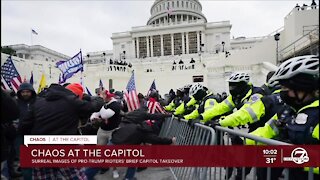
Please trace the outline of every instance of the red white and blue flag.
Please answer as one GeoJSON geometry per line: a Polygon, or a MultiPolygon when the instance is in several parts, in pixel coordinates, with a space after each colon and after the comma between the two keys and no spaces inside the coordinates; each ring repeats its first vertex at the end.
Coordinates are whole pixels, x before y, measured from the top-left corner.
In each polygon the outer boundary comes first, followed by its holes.
{"type": "Polygon", "coordinates": [[[1,66],[1,86],[4,90],[8,90],[10,89],[15,91],[16,92],[17,92],[19,87],[22,82],[21,76],[19,74],[16,68],[13,63],[11,56],[9,56],[5,63],[1,66]]]}
{"type": "Polygon", "coordinates": [[[134,76],[134,72],[133,72],[131,77],[127,85],[126,90],[124,95],[125,95],[124,97],[127,103],[128,109],[129,112],[139,108],[140,106],[139,100],[137,94],[136,89],[134,76]]]}
{"type": "Polygon", "coordinates": [[[147,98],[149,96],[152,91],[157,90],[155,83],[155,81],[154,79],[151,85],[147,94],[147,98]]]}

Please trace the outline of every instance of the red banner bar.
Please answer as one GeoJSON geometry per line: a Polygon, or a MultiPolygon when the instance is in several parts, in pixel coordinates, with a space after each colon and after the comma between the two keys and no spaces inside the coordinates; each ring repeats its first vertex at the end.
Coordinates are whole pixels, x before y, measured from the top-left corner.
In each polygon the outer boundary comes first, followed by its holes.
{"type": "Polygon", "coordinates": [[[101,146],[59,145],[30,145],[29,147],[23,146],[20,147],[20,159],[21,167],[147,167],[196,167],[263,167],[320,167],[320,145],[311,146],[163,146],[159,145],[145,146],[101,146]]]}

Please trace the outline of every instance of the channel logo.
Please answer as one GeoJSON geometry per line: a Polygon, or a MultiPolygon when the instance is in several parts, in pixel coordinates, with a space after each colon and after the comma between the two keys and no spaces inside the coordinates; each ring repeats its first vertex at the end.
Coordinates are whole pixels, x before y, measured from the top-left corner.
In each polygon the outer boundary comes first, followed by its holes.
{"type": "Polygon", "coordinates": [[[299,148],[295,148],[291,153],[291,157],[285,157],[284,156],[283,161],[292,161],[297,164],[301,164],[309,162],[309,157],[307,152],[304,148],[298,147],[299,148]]]}

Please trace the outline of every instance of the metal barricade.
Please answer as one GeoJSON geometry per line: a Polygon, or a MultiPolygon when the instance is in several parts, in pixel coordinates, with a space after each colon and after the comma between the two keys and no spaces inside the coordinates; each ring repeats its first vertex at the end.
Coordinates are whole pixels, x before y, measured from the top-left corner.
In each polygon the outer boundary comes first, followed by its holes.
{"type": "MultiPolygon", "coordinates": [[[[264,144],[271,145],[293,145],[283,142],[264,138],[252,135],[244,131],[231,129],[218,126],[214,129],[210,127],[198,123],[192,128],[188,125],[186,120],[183,119],[179,121],[175,118],[168,118],[163,124],[160,132],[160,136],[167,137],[177,137],[177,145],[231,145],[231,140],[230,136],[238,136],[242,138],[243,142],[245,142],[247,138],[264,144]],[[216,133],[217,130],[220,133],[216,133]]],[[[170,167],[171,171],[176,179],[181,180],[195,179],[198,180],[216,180],[227,179],[226,177],[230,177],[229,179],[235,179],[236,172],[230,167],[170,167]],[[232,173],[230,172],[232,169],[232,173]]],[[[241,167],[241,180],[253,180],[257,179],[257,168],[252,166],[251,172],[245,176],[246,167],[241,167]]],[[[283,176],[283,180],[289,180],[289,169],[285,168],[282,173],[283,176]]],[[[266,170],[266,179],[269,180],[271,179],[272,168],[268,167],[266,170]]],[[[313,180],[313,168],[310,168],[308,176],[308,180],[313,180]]]]}
{"type": "MultiPolygon", "coordinates": [[[[167,137],[173,137],[173,136],[177,138],[177,145],[214,145],[215,130],[210,127],[201,124],[197,124],[192,128],[188,125],[186,120],[179,121],[174,118],[168,118],[164,123],[160,132],[160,136],[167,137]]],[[[212,168],[206,167],[172,167],[171,170],[175,178],[178,179],[189,180],[187,179],[194,180],[211,179],[210,174],[212,168]]]]}

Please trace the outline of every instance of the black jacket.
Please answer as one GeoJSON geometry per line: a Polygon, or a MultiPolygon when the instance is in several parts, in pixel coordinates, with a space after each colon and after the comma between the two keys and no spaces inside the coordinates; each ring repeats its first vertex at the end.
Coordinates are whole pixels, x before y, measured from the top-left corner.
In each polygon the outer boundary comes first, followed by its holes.
{"type": "Polygon", "coordinates": [[[20,120],[21,121],[19,129],[21,130],[23,134],[42,135],[40,134],[53,135],[77,135],[77,129],[81,115],[97,111],[102,107],[95,103],[95,101],[91,102],[81,100],[74,94],[70,91],[62,86],[56,84],[52,84],[48,89],[45,97],[39,97],[35,103],[31,106],[31,110],[25,118],[20,120]]]}
{"type": "Polygon", "coordinates": [[[5,92],[1,89],[1,162],[7,159],[9,154],[9,147],[8,145],[11,140],[12,142],[15,135],[16,134],[12,134],[16,131],[15,130],[13,126],[12,121],[18,118],[19,116],[19,109],[15,101],[9,94],[5,92]]]}
{"type": "Polygon", "coordinates": [[[36,97],[37,97],[36,93],[33,87],[30,83],[23,83],[19,86],[19,90],[17,92],[17,97],[18,97],[17,101],[19,108],[20,112],[19,119],[22,119],[29,113],[27,112],[31,110],[30,108],[32,104],[36,101],[36,97]],[[21,95],[21,92],[24,90],[30,90],[32,93],[32,97],[28,100],[24,100],[21,95]]]}
{"type": "Polygon", "coordinates": [[[156,135],[153,131],[152,127],[151,127],[144,123],[142,122],[149,119],[162,120],[166,117],[170,116],[166,114],[152,114],[148,113],[146,108],[142,107],[142,108],[136,110],[128,113],[124,118],[117,129],[112,133],[112,137],[111,141],[113,144],[122,145],[138,145],[142,143],[161,144],[171,144],[172,140],[168,138],[163,138],[156,135]]]}

